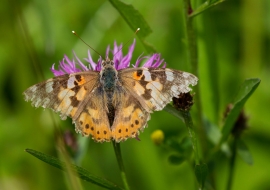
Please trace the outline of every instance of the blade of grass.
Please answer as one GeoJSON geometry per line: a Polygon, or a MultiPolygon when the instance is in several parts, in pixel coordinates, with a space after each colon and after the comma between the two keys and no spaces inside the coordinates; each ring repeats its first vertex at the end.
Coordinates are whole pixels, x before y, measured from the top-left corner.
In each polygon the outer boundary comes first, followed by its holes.
{"type": "MultiPolygon", "coordinates": [[[[118,190],[123,190],[123,189],[111,182],[107,180],[100,177],[94,175],[89,172],[83,168],[72,164],[69,164],[69,167],[78,175],[76,176],[84,180],[105,188],[109,189],[118,190]]],[[[59,169],[65,171],[67,167],[65,163],[56,158],[37,151],[30,149],[26,149],[25,151],[34,156],[42,161],[59,169]]]]}

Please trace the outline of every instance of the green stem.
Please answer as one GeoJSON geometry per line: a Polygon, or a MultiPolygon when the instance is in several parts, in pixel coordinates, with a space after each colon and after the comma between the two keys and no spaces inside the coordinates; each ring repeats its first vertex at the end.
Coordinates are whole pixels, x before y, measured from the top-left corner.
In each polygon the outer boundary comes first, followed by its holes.
{"type": "Polygon", "coordinates": [[[227,190],[230,190],[232,188],[233,176],[235,165],[236,155],[237,139],[237,138],[238,137],[234,138],[232,146],[232,156],[230,161],[229,170],[229,174],[227,184],[227,190]]]}
{"type": "Polygon", "coordinates": [[[196,134],[193,128],[193,124],[192,119],[190,115],[190,112],[188,111],[181,111],[184,118],[184,119],[186,126],[188,129],[189,134],[191,138],[193,147],[195,160],[196,165],[199,165],[200,164],[199,153],[197,143],[197,139],[196,134]]]}
{"type": "MultiPolygon", "coordinates": [[[[183,0],[184,4],[184,15],[186,26],[186,33],[188,53],[188,59],[190,66],[191,64],[191,70],[194,75],[199,76],[198,69],[198,54],[197,41],[194,28],[193,25],[193,21],[191,16],[190,18],[190,14],[192,14],[192,9],[191,5],[190,0],[183,0]]],[[[200,135],[200,144],[204,153],[206,153],[206,137],[203,125],[203,118],[201,100],[199,85],[198,85],[194,87],[195,93],[196,91],[195,101],[195,105],[197,109],[197,116],[198,126],[197,130],[200,135]]]]}
{"type": "Polygon", "coordinates": [[[123,181],[125,189],[125,190],[129,190],[130,189],[128,184],[126,175],[124,166],[122,156],[121,154],[120,143],[115,143],[117,142],[113,141],[113,145],[115,153],[119,167],[121,173],[121,177],[123,181]]]}

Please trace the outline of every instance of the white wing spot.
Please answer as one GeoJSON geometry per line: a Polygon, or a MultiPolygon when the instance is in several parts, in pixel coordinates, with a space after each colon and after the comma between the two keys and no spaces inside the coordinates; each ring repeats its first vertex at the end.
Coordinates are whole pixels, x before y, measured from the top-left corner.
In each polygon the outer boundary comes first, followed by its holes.
{"type": "Polygon", "coordinates": [[[165,71],[166,76],[166,80],[169,81],[173,81],[174,80],[174,76],[173,72],[169,71],[165,71]]]}
{"type": "Polygon", "coordinates": [[[67,86],[68,88],[72,88],[75,87],[74,82],[76,80],[75,76],[73,76],[69,78],[67,82],[67,86]]]}
{"type": "Polygon", "coordinates": [[[188,78],[190,75],[190,73],[184,72],[183,71],[183,76],[184,78],[188,78]]]}
{"type": "Polygon", "coordinates": [[[47,107],[50,102],[50,99],[47,97],[46,97],[43,102],[43,103],[42,107],[45,108],[47,107]]]}
{"type": "Polygon", "coordinates": [[[37,86],[35,85],[31,87],[30,88],[32,92],[35,92],[37,90],[37,86]]]}
{"type": "Polygon", "coordinates": [[[152,91],[156,90],[161,91],[163,88],[163,86],[160,82],[156,81],[151,81],[153,82],[149,82],[146,86],[147,89],[152,89],[152,91]]]}
{"type": "Polygon", "coordinates": [[[39,97],[36,101],[34,106],[37,107],[38,107],[41,101],[41,99],[39,97]]]}
{"type": "Polygon", "coordinates": [[[149,71],[145,70],[143,70],[143,75],[145,76],[144,81],[152,81],[151,77],[151,73],[149,71]]]}
{"type": "Polygon", "coordinates": [[[46,85],[45,89],[46,87],[46,92],[49,93],[53,91],[53,83],[55,82],[51,81],[47,81],[46,85]]]}
{"type": "Polygon", "coordinates": [[[172,85],[171,87],[171,91],[176,93],[177,91],[178,93],[178,86],[176,85],[172,85]]]}

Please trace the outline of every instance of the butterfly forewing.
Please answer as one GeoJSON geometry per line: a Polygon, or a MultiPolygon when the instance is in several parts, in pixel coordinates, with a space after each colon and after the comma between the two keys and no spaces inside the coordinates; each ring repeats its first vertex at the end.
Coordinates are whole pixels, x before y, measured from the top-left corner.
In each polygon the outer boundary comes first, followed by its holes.
{"type": "Polygon", "coordinates": [[[60,113],[62,119],[66,119],[66,116],[76,119],[81,111],[84,107],[85,103],[88,99],[89,95],[98,83],[98,72],[83,72],[67,75],[58,76],[48,80],[32,86],[23,93],[26,101],[31,101],[33,106],[38,107],[50,108],[55,111],[60,113]]]}
{"type": "Polygon", "coordinates": [[[190,85],[195,86],[198,79],[193,75],[189,73],[170,69],[164,68],[133,68],[119,71],[119,77],[125,88],[137,99],[138,99],[143,107],[150,112],[155,111],[162,110],[172,99],[172,97],[178,97],[180,93],[186,93],[191,90],[190,85]]]}

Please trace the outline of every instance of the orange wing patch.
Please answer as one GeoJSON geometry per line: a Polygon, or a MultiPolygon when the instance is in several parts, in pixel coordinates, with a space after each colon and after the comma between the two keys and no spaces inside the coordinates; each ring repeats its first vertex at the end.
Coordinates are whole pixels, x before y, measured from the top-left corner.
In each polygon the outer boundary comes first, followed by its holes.
{"type": "Polygon", "coordinates": [[[78,84],[78,85],[82,85],[85,84],[86,81],[84,76],[80,75],[75,75],[76,81],[78,84]]]}
{"type": "Polygon", "coordinates": [[[91,135],[94,140],[98,142],[110,141],[111,137],[111,133],[109,127],[108,129],[108,124],[101,119],[102,118],[96,119],[97,115],[91,115],[92,111],[87,112],[89,113],[84,112],[80,115],[78,119],[79,123],[76,129],[84,136],[88,136],[91,135]]]}
{"type": "Polygon", "coordinates": [[[142,70],[138,70],[134,72],[133,73],[133,79],[137,80],[141,80],[141,79],[143,76],[143,74],[142,70]]]}

